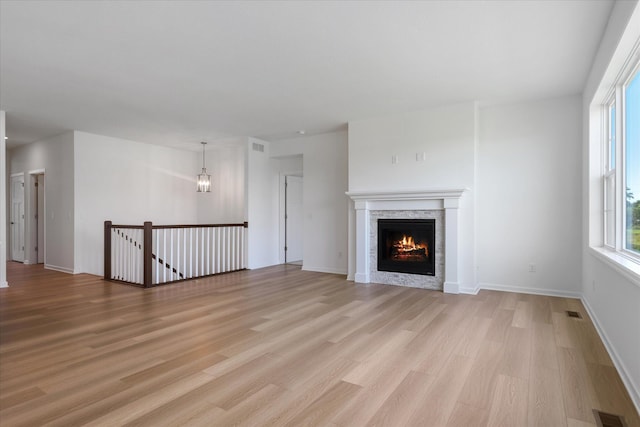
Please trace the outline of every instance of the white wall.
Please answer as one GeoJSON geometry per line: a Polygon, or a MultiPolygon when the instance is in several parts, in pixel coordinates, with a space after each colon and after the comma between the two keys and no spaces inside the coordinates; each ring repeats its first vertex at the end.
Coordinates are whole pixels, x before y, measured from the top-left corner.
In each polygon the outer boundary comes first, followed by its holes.
{"type": "MultiPolygon", "coordinates": [[[[104,220],[111,220],[115,224],[141,224],[145,221],[151,221],[155,224],[196,224],[198,217],[196,185],[196,175],[201,167],[201,156],[193,152],[81,132],[75,132],[75,153],[71,157],[75,163],[75,271],[103,275],[103,260],[104,220]]],[[[50,188],[50,174],[47,168],[47,193],[50,188]]]]}
{"type": "MultiPolygon", "coordinates": [[[[223,146],[207,145],[205,158],[207,171],[212,177],[212,191],[208,193],[197,193],[197,221],[201,224],[226,223],[240,223],[244,222],[245,206],[245,178],[246,138],[241,138],[234,144],[228,144],[223,146]]],[[[200,152],[197,157],[197,167],[192,174],[194,175],[201,170],[202,156],[200,152]]]]}
{"type": "Polygon", "coordinates": [[[581,203],[580,163],[581,149],[581,98],[576,96],[533,102],[480,108],[480,131],[478,161],[477,243],[478,280],[483,288],[501,288],[518,291],[577,296],[581,286],[581,255],[579,250],[581,239],[580,207],[581,203]],[[530,264],[534,264],[535,272],[529,272],[530,264]]]}
{"type": "Polygon", "coordinates": [[[7,228],[7,189],[6,185],[7,179],[7,159],[5,135],[6,135],[6,116],[5,111],[0,111],[0,287],[7,287],[6,267],[7,251],[7,236],[6,232],[7,228]]]}
{"type": "Polygon", "coordinates": [[[347,274],[347,223],[349,202],[346,195],[348,167],[347,135],[345,131],[305,136],[271,143],[271,155],[275,157],[302,155],[304,176],[303,187],[303,269],[307,270],[343,274],[347,274]]]}
{"type": "Polygon", "coordinates": [[[278,264],[278,197],[277,193],[278,181],[278,175],[274,172],[270,158],[270,142],[248,137],[247,144],[247,199],[246,203],[248,226],[248,269],[255,269],[278,264]],[[263,152],[253,150],[253,143],[260,144],[265,148],[263,152]]]}
{"type": "MultiPolygon", "coordinates": [[[[469,189],[462,198],[460,212],[461,258],[462,272],[459,280],[463,289],[475,288],[474,257],[475,235],[474,225],[476,146],[476,107],[473,102],[402,114],[349,122],[349,191],[396,191],[420,189],[469,189]],[[415,155],[425,153],[425,160],[417,160],[415,155]],[[398,163],[391,162],[393,155],[398,157],[398,163]]],[[[350,244],[350,259],[355,258],[355,246],[350,244]]],[[[353,229],[348,233],[353,237],[353,229]]],[[[354,276],[350,270],[349,277],[354,276]]]]}
{"type": "Polygon", "coordinates": [[[388,191],[433,188],[460,188],[472,186],[474,178],[474,103],[468,103],[382,117],[349,122],[349,191],[362,191],[373,190],[388,191]],[[416,161],[416,154],[425,152],[426,157],[425,161],[416,161]],[[392,160],[393,155],[398,155],[398,163],[393,165],[392,160]]]}
{"type": "Polygon", "coordinates": [[[618,269],[590,249],[590,243],[598,247],[602,242],[602,220],[601,161],[600,134],[598,130],[599,115],[597,108],[591,109],[592,100],[601,101],[603,93],[598,89],[601,84],[604,90],[615,78],[631,47],[640,36],[640,6],[635,2],[616,2],[605,33],[593,65],[583,93],[583,173],[582,177],[584,198],[582,207],[583,229],[583,243],[582,248],[583,266],[582,283],[583,299],[605,343],[638,410],[640,411],[640,340],[637,335],[640,328],[640,278],[631,276],[622,269],[618,269]]]}
{"type": "MultiPolygon", "coordinates": [[[[74,132],[69,132],[54,137],[15,148],[9,151],[9,174],[25,173],[25,183],[30,182],[28,172],[36,170],[46,170],[46,178],[47,182],[45,196],[46,209],[45,230],[45,267],[71,273],[75,271],[74,265],[74,132]]],[[[25,185],[25,202],[31,199],[31,186],[25,185]]],[[[31,232],[31,221],[25,221],[25,229],[28,236],[31,232]]],[[[25,209],[25,215],[30,218],[31,214],[29,209],[25,209]]]]}

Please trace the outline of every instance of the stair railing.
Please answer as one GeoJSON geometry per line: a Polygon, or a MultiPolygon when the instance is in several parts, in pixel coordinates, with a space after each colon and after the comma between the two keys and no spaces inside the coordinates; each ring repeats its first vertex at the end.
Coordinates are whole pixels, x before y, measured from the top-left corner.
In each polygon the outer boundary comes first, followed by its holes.
{"type": "Polygon", "coordinates": [[[146,222],[142,225],[115,225],[110,221],[104,221],[104,278],[148,288],[158,285],[246,269],[247,258],[246,247],[248,223],[234,224],[174,225],[155,226],[150,222],[146,222]]]}

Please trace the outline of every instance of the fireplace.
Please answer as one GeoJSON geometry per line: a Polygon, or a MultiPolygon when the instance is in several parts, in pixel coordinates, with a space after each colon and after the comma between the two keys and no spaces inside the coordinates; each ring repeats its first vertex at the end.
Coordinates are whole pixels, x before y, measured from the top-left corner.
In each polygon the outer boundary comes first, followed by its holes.
{"type": "Polygon", "coordinates": [[[442,290],[446,293],[459,293],[462,268],[460,238],[459,221],[460,202],[467,189],[432,189],[434,190],[351,191],[346,194],[354,201],[355,215],[355,265],[349,277],[359,283],[374,283],[404,286],[426,289],[442,290]],[[433,275],[378,271],[379,240],[378,231],[378,221],[392,219],[412,220],[434,219],[434,229],[435,245],[429,247],[429,253],[435,266],[433,275]]]}
{"type": "Polygon", "coordinates": [[[435,219],[378,219],[378,252],[377,257],[378,271],[383,271],[435,276],[435,219]]]}

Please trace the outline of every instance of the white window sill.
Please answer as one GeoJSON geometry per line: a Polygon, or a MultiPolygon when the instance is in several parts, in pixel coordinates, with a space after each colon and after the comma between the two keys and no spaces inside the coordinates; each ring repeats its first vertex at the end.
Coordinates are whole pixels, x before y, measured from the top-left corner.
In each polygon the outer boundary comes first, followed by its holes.
{"type": "Polygon", "coordinates": [[[597,258],[603,261],[623,275],[633,283],[640,288],[640,264],[629,258],[624,256],[617,252],[601,247],[590,247],[590,253],[597,258]]]}

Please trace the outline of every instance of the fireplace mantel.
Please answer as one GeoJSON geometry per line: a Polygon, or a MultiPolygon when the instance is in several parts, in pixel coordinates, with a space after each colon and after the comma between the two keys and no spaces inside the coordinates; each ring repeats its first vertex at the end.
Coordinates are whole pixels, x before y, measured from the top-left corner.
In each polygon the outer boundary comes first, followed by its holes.
{"type": "Polygon", "coordinates": [[[459,261],[460,246],[459,241],[459,201],[467,189],[435,189],[404,191],[351,191],[346,193],[354,202],[356,213],[356,262],[355,283],[370,283],[370,246],[369,242],[370,228],[370,211],[375,210],[445,210],[445,274],[443,287],[444,293],[459,293],[460,286],[461,268],[459,261]]]}
{"type": "Polygon", "coordinates": [[[384,192],[376,191],[351,191],[346,193],[353,201],[394,201],[423,200],[450,199],[459,200],[467,189],[435,189],[433,190],[391,191],[384,192]]]}

